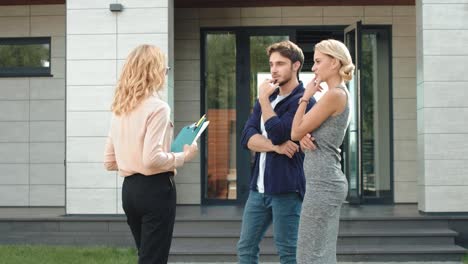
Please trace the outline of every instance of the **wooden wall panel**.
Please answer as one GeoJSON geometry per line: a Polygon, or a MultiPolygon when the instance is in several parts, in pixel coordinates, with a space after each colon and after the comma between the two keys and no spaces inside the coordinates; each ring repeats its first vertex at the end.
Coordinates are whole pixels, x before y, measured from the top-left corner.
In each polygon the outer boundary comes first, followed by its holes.
{"type": "Polygon", "coordinates": [[[208,127],[208,193],[209,198],[225,198],[227,195],[228,179],[228,175],[230,171],[230,158],[231,148],[237,148],[235,141],[234,145],[230,144],[230,132],[233,128],[230,126],[235,125],[236,117],[235,109],[208,109],[207,115],[207,119],[211,121],[208,127]]]}

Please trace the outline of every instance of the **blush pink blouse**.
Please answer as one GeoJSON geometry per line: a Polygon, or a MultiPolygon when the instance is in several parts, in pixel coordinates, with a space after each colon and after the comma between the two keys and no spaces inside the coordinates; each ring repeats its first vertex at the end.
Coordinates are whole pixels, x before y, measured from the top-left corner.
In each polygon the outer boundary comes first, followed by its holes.
{"type": "Polygon", "coordinates": [[[119,116],[113,115],[109,133],[105,147],[104,158],[104,165],[107,170],[118,170],[121,176],[128,176],[137,173],[145,175],[151,175],[170,171],[175,173],[175,169],[183,165],[185,156],[183,152],[179,152],[175,153],[170,151],[173,135],[173,125],[170,119],[170,109],[167,103],[156,96],[152,96],[142,101],[132,112],[119,116]]]}

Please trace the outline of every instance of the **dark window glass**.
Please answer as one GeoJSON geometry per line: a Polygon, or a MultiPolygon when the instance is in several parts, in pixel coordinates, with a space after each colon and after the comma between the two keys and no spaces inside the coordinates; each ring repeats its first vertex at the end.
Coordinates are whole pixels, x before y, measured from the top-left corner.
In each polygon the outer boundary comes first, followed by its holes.
{"type": "Polygon", "coordinates": [[[205,44],[205,71],[206,109],[207,118],[210,122],[207,135],[207,167],[208,171],[206,181],[207,185],[206,187],[205,198],[211,199],[228,200],[235,200],[237,196],[237,182],[236,157],[237,155],[236,130],[236,35],[231,32],[214,32],[206,35],[205,44]]]}
{"type": "Polygon", "coordinates": [[[392,184],[390,174],[390,137],[388,125],[390,122],[390,115],[389,80],[390,76],[389,71],[389,33],[384,29],[363,29],[362,34],[361,67],[361,118],[362,174],[362,188],[364,197],[371,198],[391,199],[392,184]]]}
{"type": "Polygon", "coordinates": [[[50,55],[51,46],[49,37],[45,38],[6,38],[0,39],[0,76],[4,77],[25,76],[50,76],[50,68],[51,64],[50,55]]]}

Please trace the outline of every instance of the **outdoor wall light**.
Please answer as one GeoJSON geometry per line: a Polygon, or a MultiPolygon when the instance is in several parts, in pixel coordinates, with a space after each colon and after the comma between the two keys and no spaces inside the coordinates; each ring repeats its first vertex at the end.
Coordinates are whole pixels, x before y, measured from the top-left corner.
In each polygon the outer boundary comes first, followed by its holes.
{"type": "Polygon", "coordinates": [[[121,12],[123,9],[123,5],[118,3],[113,3],[115,4],[110,4],[109,7],[110,11],[115,12],[121,12]]]}

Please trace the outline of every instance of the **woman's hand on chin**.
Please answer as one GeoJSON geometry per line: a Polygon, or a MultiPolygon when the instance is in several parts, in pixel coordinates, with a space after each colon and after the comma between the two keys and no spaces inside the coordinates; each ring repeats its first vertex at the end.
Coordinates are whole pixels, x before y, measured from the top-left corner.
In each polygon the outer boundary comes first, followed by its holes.
{"type": "Polygon", "coordinates": [[[323,87],[320,85],[321,81],[319,78],[315,77],[314,79],[307,84],[304,94],[303,98],[309,98],[313,96],[316,92],[320,92],[323,91],[323,87]]]}

